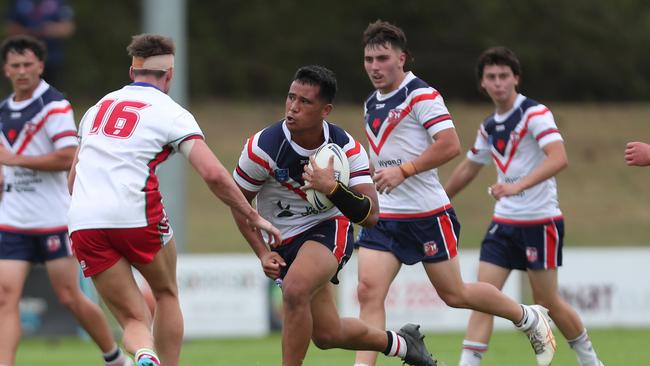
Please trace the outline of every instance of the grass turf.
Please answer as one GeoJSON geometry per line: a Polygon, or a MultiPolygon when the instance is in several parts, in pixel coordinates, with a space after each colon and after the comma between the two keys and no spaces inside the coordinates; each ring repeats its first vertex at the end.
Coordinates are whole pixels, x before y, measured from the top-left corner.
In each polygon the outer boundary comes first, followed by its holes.
{"type": "MultiPolygon", "coordinates": [[[[281,364],[280,339],[278,333],[268,337],[257,339],[235,339],[189,340],[184,344],[181,360],[181,365],[233,366],[238,365],[252,366],[277,365],[281,364]]],[[[73,338],[61,338],[57,339],[28,339],[21,341],[16,366],[57,365],[74,366],[101,365],[98,352],[91,342],[73,338]]],[[[647,365],[650,353],[646,343],[650,337],[650,329],[590,329],[590,336],[603,362],[608,366],[647,365]]],[[[481,366],[535,365],[531,347],[523,335],[515,332],[498,332],[493,335],[489,350],[481,366]]],[[[456,333],[448,334],[428,334],[425,340],[432,353],[448,366],[457,365],[463,334],[456,333]]],[[[342,350],[319,350],[311,345],[304,366],[353,365],[353,352],[342,350]]],[[[553,365],[578,365],[574,355],[558,332],[558,350],[553,365]]],[[[377,366],[401,365],[400,360],[380,356],[377,366]]]]}

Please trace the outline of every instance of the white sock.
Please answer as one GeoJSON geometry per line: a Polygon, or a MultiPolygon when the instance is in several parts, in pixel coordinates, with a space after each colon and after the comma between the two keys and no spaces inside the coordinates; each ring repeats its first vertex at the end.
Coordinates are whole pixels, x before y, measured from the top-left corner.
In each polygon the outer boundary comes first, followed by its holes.
{"type": "Polygon", "coordinates": [[[600,366],[600,362],[589,338],[586,329],[578,336],[578,337],[572,340],[568,340],[569,345],[576,353],[577,358],[581,366],[600,366]]]}
{"type": "Polygon", "coordinates": [[[137,362],[142,358],[147,358],[151,359],[154,363],[154,364],[159,366],[160,362],[158,357],[154,350],[143,348],[136,351],[135,358],[136,362],[137,362]]]}
{"type": "Polygon", "coordinates": [[[485,352],[487,353],[488,345],[483,343],[464,340],[463,343],[463,349],[461,353],[461,357],[459,362],[459,366],[479,366],[485,352]]]}
{"type": "Polygon", "coordinates": [[[383,354],[390,356],[396,356],[402,359],[405,357],[407,349],[407,345],[404,338],[393,331],[387,331],[388,341],[387,347],[383,354]]]}
{"type": "Polygon", "coordinates": [[[529,306],[522,304],[520,304],[524,314],[522,319],[518,323],[514,323],[516,328],[521,331],[525,332],[529,330],[534,326],[537,325],[537,321],[538,321],[536,313],[529,308],[529,306]]]}
{"type": "MultiPolygon", "coordinates": [[[[370,365],[363,363],[355,363],[354,366],[370,366],[370,365]]],[[[0,366],[2,366],[1,364],[0,366]]]]}

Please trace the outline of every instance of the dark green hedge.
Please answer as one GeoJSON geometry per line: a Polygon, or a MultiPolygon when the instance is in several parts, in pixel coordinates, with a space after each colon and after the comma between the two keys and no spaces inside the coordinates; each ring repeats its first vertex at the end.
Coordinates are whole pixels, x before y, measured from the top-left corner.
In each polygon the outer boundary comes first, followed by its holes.
{"type": "MultiPolygon", "coordinates": [[[[340,100],[359,101],[371,91],[362,66],[361,33],[369,22],[379,18],[395,22],[406,30],[415,60],[408,66],[451,99],[473,100],[479,98],[473,72],[474,59],[486,46],[505,45],[518,52],[523,64],[524,76],[523,90],[538,99],[587,101],[608,100],[646,100],[650,98],[650,2],[643,0],[525,0],[495,0],[415,1],[357,0],[353,1],[237,0],[206,1],[188,0],[188,15],[190,90],[192,97],[259,98],[274,99],[286,92],[288,81],[297,67],[309,63],[323,64],[336,72],[340,81],[340,100]]],[[[126,71],[129,63],[124,50],[130,35],[140,31],[140,2],[127,0],[99,1],[73,0],[77,18],[78,32],[67,43],[67,64],[64,88],[70,94],[94,98],[128,81],[126,71]]]]}

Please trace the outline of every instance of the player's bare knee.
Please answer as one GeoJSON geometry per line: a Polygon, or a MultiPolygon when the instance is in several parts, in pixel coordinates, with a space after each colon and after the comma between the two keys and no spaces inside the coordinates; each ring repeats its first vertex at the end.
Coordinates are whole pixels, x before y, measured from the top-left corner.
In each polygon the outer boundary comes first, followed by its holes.
{"type": "Polygon", "coordinates": [[[534,296],[534,301],[535,303],[544,307],[550,310],[557,308],[561,305],[562,300],[559,295],[560,294],[554,293],[556,294],[546,294],[534,296]]]}
{"type": "Polygon", "coordinates": [[[178,292],[177,288],[172,287],[170,286],[171,287],[166,287],[158,289],[152,289],[152,291],[155,301],[158,302],[162,300],[170,299],[174,300],[178,300],[178,292]]]}
{"type": "Polygon", "coordinates": [[[450,307],[455,308],[468,308],[468,304],[466,299],[463,293],[459,291],[453,292],[447,292],[439,291],[438,294],[443,301],[450,307]]]}
{"type": "Polygon", "coordinates": [[[59,303],[63,305],[65,307],[69,309],[73,309],[77,304],[78,302],[72,290],[65,288],[67,289],[58,290],[56,293],[59,303]]]}
{"type": "Polygon", "coordinates": [[[0,285],[0,308],[5,308],[11,306],[13,302],[17,302],[18,301],[14,301],[15,295],[13,295],[10,288],[0,285]]]}
{"type": "Polygon", "coordinates": [[[323,350],[327,349],[336,348],[338,345],[337,338],[335,334],[331,332],[327,331],[319,331],[312,334],[312,341],[318,348],[323,350]]]}
{"type": "Polygon", "coordinates": [[[357,289],[358,302],[364,306],[377,306],[375,305],[383,306],[384,300],[381,295],[381,292],[377,290],[375,286],[371,286],[368,282],[360,279],[357,289]]]}
{"type": "Polygon", "coordinates": [[[294,283],[290,283],[285,282],[283,286],[283,306],[289,309],[295,309],[300,307],[309,306],[310,294],[308,290],[302,286],[298,284],[294,283]]]}

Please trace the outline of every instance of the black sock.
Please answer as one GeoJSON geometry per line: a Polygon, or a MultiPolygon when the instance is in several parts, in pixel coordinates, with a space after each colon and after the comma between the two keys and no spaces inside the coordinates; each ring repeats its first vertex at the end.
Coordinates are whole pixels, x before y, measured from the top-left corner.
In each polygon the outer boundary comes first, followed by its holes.
{"type": "Polygon", "coordinates": [[[387,345],[384,351],[383,350],[384,355],[389,355],[390,351],[391,351],[394,340],[393,332],[389,331],[386,331],[387,337],[387,345]]]}
{"type": "Polygon", "coordinates": [[[117,349],[113,352],[110,353],[106,355],[104,355],[104,361],[108,363],[114,361],[120,357],[121,353],[121,350],[118,346],[117,349]]]}

